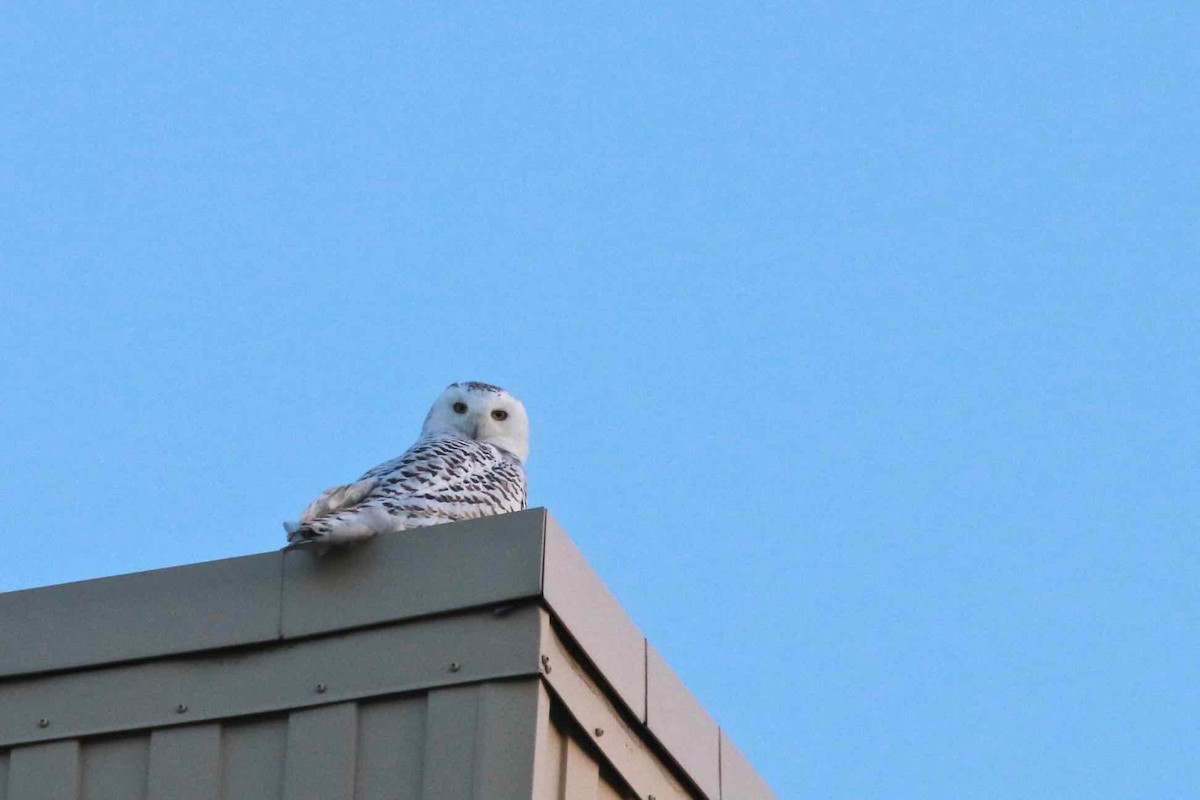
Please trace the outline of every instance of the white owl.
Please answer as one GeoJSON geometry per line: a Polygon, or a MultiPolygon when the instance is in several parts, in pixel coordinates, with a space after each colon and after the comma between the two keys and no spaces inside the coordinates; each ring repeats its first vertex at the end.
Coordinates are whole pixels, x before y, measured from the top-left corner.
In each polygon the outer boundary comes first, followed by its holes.
{"type": "Polygon", "coordinates": [[[477,381],[451,384],[434,403],[424,422],[419,439],[403,455],[369,470],[358,481],[326,490],[304,510],[297,522],[284,522],[289,546],[339,544],[367,538],[377,534],[521,510],[527,506],[527,487],[524,466],[529,447],[528,416],[520,400],[499,387],[477,381]]]}

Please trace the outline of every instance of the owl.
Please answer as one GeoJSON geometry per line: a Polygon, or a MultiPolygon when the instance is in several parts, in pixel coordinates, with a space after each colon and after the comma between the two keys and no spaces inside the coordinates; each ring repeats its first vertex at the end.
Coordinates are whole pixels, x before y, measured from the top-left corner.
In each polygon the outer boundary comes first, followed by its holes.
{"type": "Polygon", "coordinates": [[[461,382],[446,387],[426,416],[419,439],[401,456],[372,468],[355,482],[326,490],[303,511],[298,521],[283,523],[290,547],[314,544],[324,547],[361,540],[382,533],[522,510],[527,507],[527,486],[524,465],[529,449],[528,417],[522,402],[502,388],[479,382],[461,382]]]}

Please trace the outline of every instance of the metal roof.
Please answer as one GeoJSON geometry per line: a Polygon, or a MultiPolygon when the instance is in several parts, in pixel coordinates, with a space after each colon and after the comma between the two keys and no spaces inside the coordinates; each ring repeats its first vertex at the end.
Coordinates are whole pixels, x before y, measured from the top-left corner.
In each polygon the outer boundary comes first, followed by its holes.
{"type": "Polygon", "coordinates": [[[775,796],[629,618],[560,527],[543,508],[386,536],[318,558],[303,551],[278,552],[0,594],[0,800],[314,798],[478,798],[482,800],[608,798],[756,800],[775,796]]]}

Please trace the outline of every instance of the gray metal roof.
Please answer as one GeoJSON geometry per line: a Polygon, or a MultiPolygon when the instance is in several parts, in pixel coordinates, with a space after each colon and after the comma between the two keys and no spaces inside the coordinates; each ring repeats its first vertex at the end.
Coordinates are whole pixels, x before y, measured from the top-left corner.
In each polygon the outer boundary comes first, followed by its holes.
{"type": "Polygon", "coordinates": [[[560,527],[542,508],[388,536],[318,558],[304,551],[277,552],[0,595],[0,800],[88,798],[398,798],[693,798],[755,800],[774,796],[621,608],[560,527]]]}

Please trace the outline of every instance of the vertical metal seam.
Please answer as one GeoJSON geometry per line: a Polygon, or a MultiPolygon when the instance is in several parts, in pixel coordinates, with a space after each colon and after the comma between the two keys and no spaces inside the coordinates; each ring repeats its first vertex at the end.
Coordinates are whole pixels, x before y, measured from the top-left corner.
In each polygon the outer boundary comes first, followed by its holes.
{"type": "Polygon", "coordinates": [[[643,637],[643,706],[641,716],[641,720],[643,724],[649,725],[649,714],[648,716],[649,705],[649,643],[647,638],[643,637]]]}
{"type": "Polygon", "coordinates": [[[548,513],[544,509],[540,516],[540,524],[541,564],[539,586],[539,597],[545,600],[547,563],[547,541],[548,537],[547,532],[547,523],[548,513]]]}
{"type": "Polygon", "coordinates": [[[472,761],[471,780],[469,795],[473,800],[487,800],[485,793],[487,789],[483,784],[483,769],[485,761],[491,756],[486,752],[489,746],[487,724],[489,720],[489,704],[487,694],[489,683],[483,683],[476,686],[473,691],[475,703],[473,741],[471,757],[472,761]]]}
{"type": "MultiPolygon", "coordinates": [[[[421,771],[415,784],[420,795],[424,794],[423,788],[427,769],[427,760],[429,755],[428,734],[430,721],[429,702],[431,691],[424,691],[421,700],[421,728],[419,742],[419,756],[414,760],[421,771]]],[[[416,800],[423,800],[420,796],[416,800]]]]}
{"type": "Polygon", "coordinates": [[[569,770],[569,736],[564,733],[561,737],[560,754],[558,796],[558,800],[568,800],[567,795],[568,781],[570,777],[569,770]]]}
{"type": "Polygon", "coordinates": [[[284,607],[286,600],[286,552],[281,552],[279,556],[279,595],[277,623],[276,627],[278,640],[284,640],[284,622],[285,618],[284,607]]]}
{"type": "Polygon", "coordinates": [[[724,800],[723,762],[723,750],[724,738],[723,728],[718,727],[718,795],[720,800],[724,800]]]}

